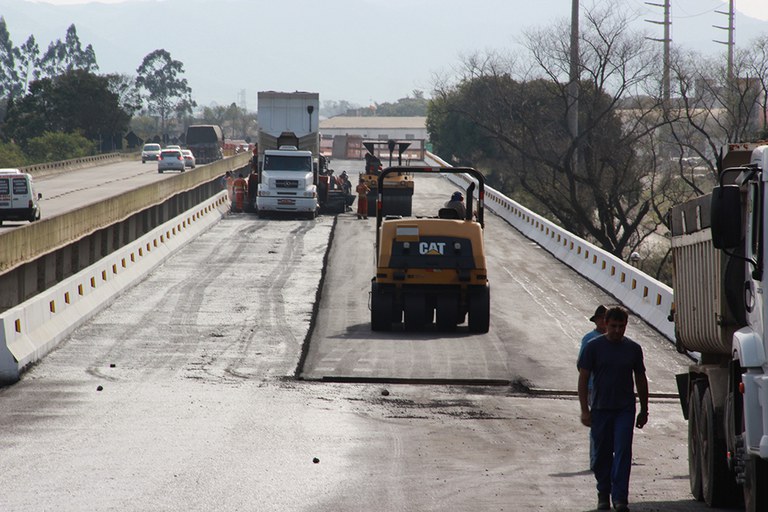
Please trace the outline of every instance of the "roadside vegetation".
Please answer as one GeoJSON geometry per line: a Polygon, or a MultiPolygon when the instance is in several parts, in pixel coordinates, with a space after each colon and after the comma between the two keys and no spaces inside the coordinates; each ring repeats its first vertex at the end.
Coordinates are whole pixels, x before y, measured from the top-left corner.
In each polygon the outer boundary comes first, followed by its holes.
{"type": "Polygon", "coordinates": [[[670,97],[665,96],[662,80],[662,47],[644,34],[632,30],[618,3],[582,10],[579,39],[578,130],[575,136],[569,126],[569,57],[570,23],[567,19],[522,35],[524,50],[516,55],[491,52],[464,57],[456,74],[436,80],[427,122],[435,152],[457,164],[473,166],[486,173],[490,185],[559,225],[620,258],[630,261],[663,281],[669,282],[667,213],[671,205],[710,191],[717,175],[717,161],[722,144],[732,141],[752,141],[767,137],[765,114],[768,85],[768,35],[751,43],[747,49],[738,49],[730,76],[725,56],[709,58],[687,51],[675,51],[672,55],[670,97]]]}

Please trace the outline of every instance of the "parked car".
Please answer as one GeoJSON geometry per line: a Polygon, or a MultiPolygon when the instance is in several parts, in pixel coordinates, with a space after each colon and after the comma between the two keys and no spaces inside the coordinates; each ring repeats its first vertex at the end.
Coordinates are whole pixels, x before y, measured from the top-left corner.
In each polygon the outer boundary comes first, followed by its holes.
{"type": "Polygon", "coordinates": [[[185,166],[193,169],[196,167],[196,163],[195,158],[191,150],[187,149],[183,149],[182,154],[184,158],[185,164],[185,166]]]}
{"type": "Polygon", "coordinates": [[[162,173],[166,170],[178,170],[184,173],[185,169],[185,160],[180,149],[165,149],[161,151],[158,161],[158,172],[162,173]]]}
{"type": "Polygon", "coordinates": [[[160,144],[152,143],[148,143],[143,146],[142,151],[142,163],[144,163],[148,160],[152,160],[154,161],[158,160],[161,150],[160,144]]]}

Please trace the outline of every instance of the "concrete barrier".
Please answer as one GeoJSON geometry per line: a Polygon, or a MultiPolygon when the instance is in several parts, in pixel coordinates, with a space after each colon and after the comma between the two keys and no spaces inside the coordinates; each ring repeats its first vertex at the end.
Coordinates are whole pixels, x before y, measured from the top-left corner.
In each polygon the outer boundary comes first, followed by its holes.
{"type": "Polygon", "coordinates": [[[102,259],[96,263],[27,301],[0,314],[0,383],[11,383],[17,381],[24,368],[40,359],[79,326],[108,305],[124,290],[140,280],[165,259],[222,218],[230,208],[225,192],[221,192],[102,259]]]}
{"type": "Polygon", "coordinates": [[[97,230],[121,221],[139,211],[161,203],[171,196],[194,188],[203,183],[216,179],[229,170],[234,170],[247,165],[250,155],[246,153],[222,160],[167,178],[58,216],[47,218],[0,234],[0,273],[4,273],[16,267],[71,243],[97,230]]]}
{"type": "MultiPolygon", "coordinates": [[[[528,238],[534,241],[561,261],[612,295],[625,306],[639,316],[671,341],[675,341],[674,324],[667,319],[673,300],[673,292],[672,288],[658,281],[613,255],[565,230],[505,196],[491,187],[485,187],[485,207],[505,220],[528,238]]],[[[447,178],[462,188],[466,188],[471,181],[467,175],[445,174],[447,178]]],[[[433,153],[428,153],[428,157],[434,160],[439,166],[451,166],[433,153]]]]}
{"type": "Polygon", "coordinates": [[[108,153],[61,161],[53,162],[48,162],[26,166],[19,168],[24,172],[31,174],[36,178],[44,177],[62,173],[73,170],[102,165],[109,163],[127,160],[136,160],[140,158],[140,153],[108,153]]]}

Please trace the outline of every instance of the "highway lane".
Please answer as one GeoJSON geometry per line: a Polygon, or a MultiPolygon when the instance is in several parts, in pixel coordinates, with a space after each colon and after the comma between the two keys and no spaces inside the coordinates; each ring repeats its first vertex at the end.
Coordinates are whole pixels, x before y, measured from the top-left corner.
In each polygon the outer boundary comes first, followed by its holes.
{"type": "MultiPolygon", "coordinates": [[[[65,172],[34,179],[36,191],[42,194],[41,206],[43,218],[59,215],[145,185],[172,178],[179,172],[165,172],[161,174],[157,172],[157,165],[154,161],[142,164],[140,160],[119,162],[65,172]]],[[[28,224],[24,222],[5,221],[0,230],[12,229],[28,224]]]]}
{"type": "MultiPolygon", "coordinates": [[[[313,221],[263,220],[247,215],[231,215],[195,240],[73,335],[11,387],[0,389],[0,486],[3,490],[3,510],[364,510],[592,510],[595,487],[587,470],[587,431],[578,424],[578,403],[566,393],[530,395],[525,388],[575,390],[577,344],[595,304],[611,299],[496,218],[489,216],[486,241],[493,285],[491,332],[485,336],[391,333],[384,337],[368,332],[367,295],[372,264],[372,223],[347,214],[313,221]],[[516,386],[426,385],[322,382],[324,376],[470,379],[504,378],[524,384],[516,386]],[[294,374],[310,324],[326,248],[333,232],[333,241],[303,377],[311,380],[295,380],[294,374]]],[[[651,424],[637,433],[631,497],[634,511],[705,511],[687,495],[686,426],[675,400],[657,399],[651,403],[651,424]]],[[[669,344],[634,318],[627,333],[644,345],[653,392],[672,390],[675,371],[687,363],[669,344]]],[[[420,201],[430,213],[455,187],[436,177],[417,184],[420,201]]],[[[350,169],[341,162],[333,162],[337,172],[350,169]]]]}

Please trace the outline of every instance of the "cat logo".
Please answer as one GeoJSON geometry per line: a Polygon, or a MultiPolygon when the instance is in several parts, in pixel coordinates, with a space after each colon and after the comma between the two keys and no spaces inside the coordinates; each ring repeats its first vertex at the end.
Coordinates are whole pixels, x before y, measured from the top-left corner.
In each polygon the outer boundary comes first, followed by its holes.
{"type": "Polygon", "coordinates": [[[419,253],[422,255],[444,255],[445,242],[419,242],[419,253]]]}

